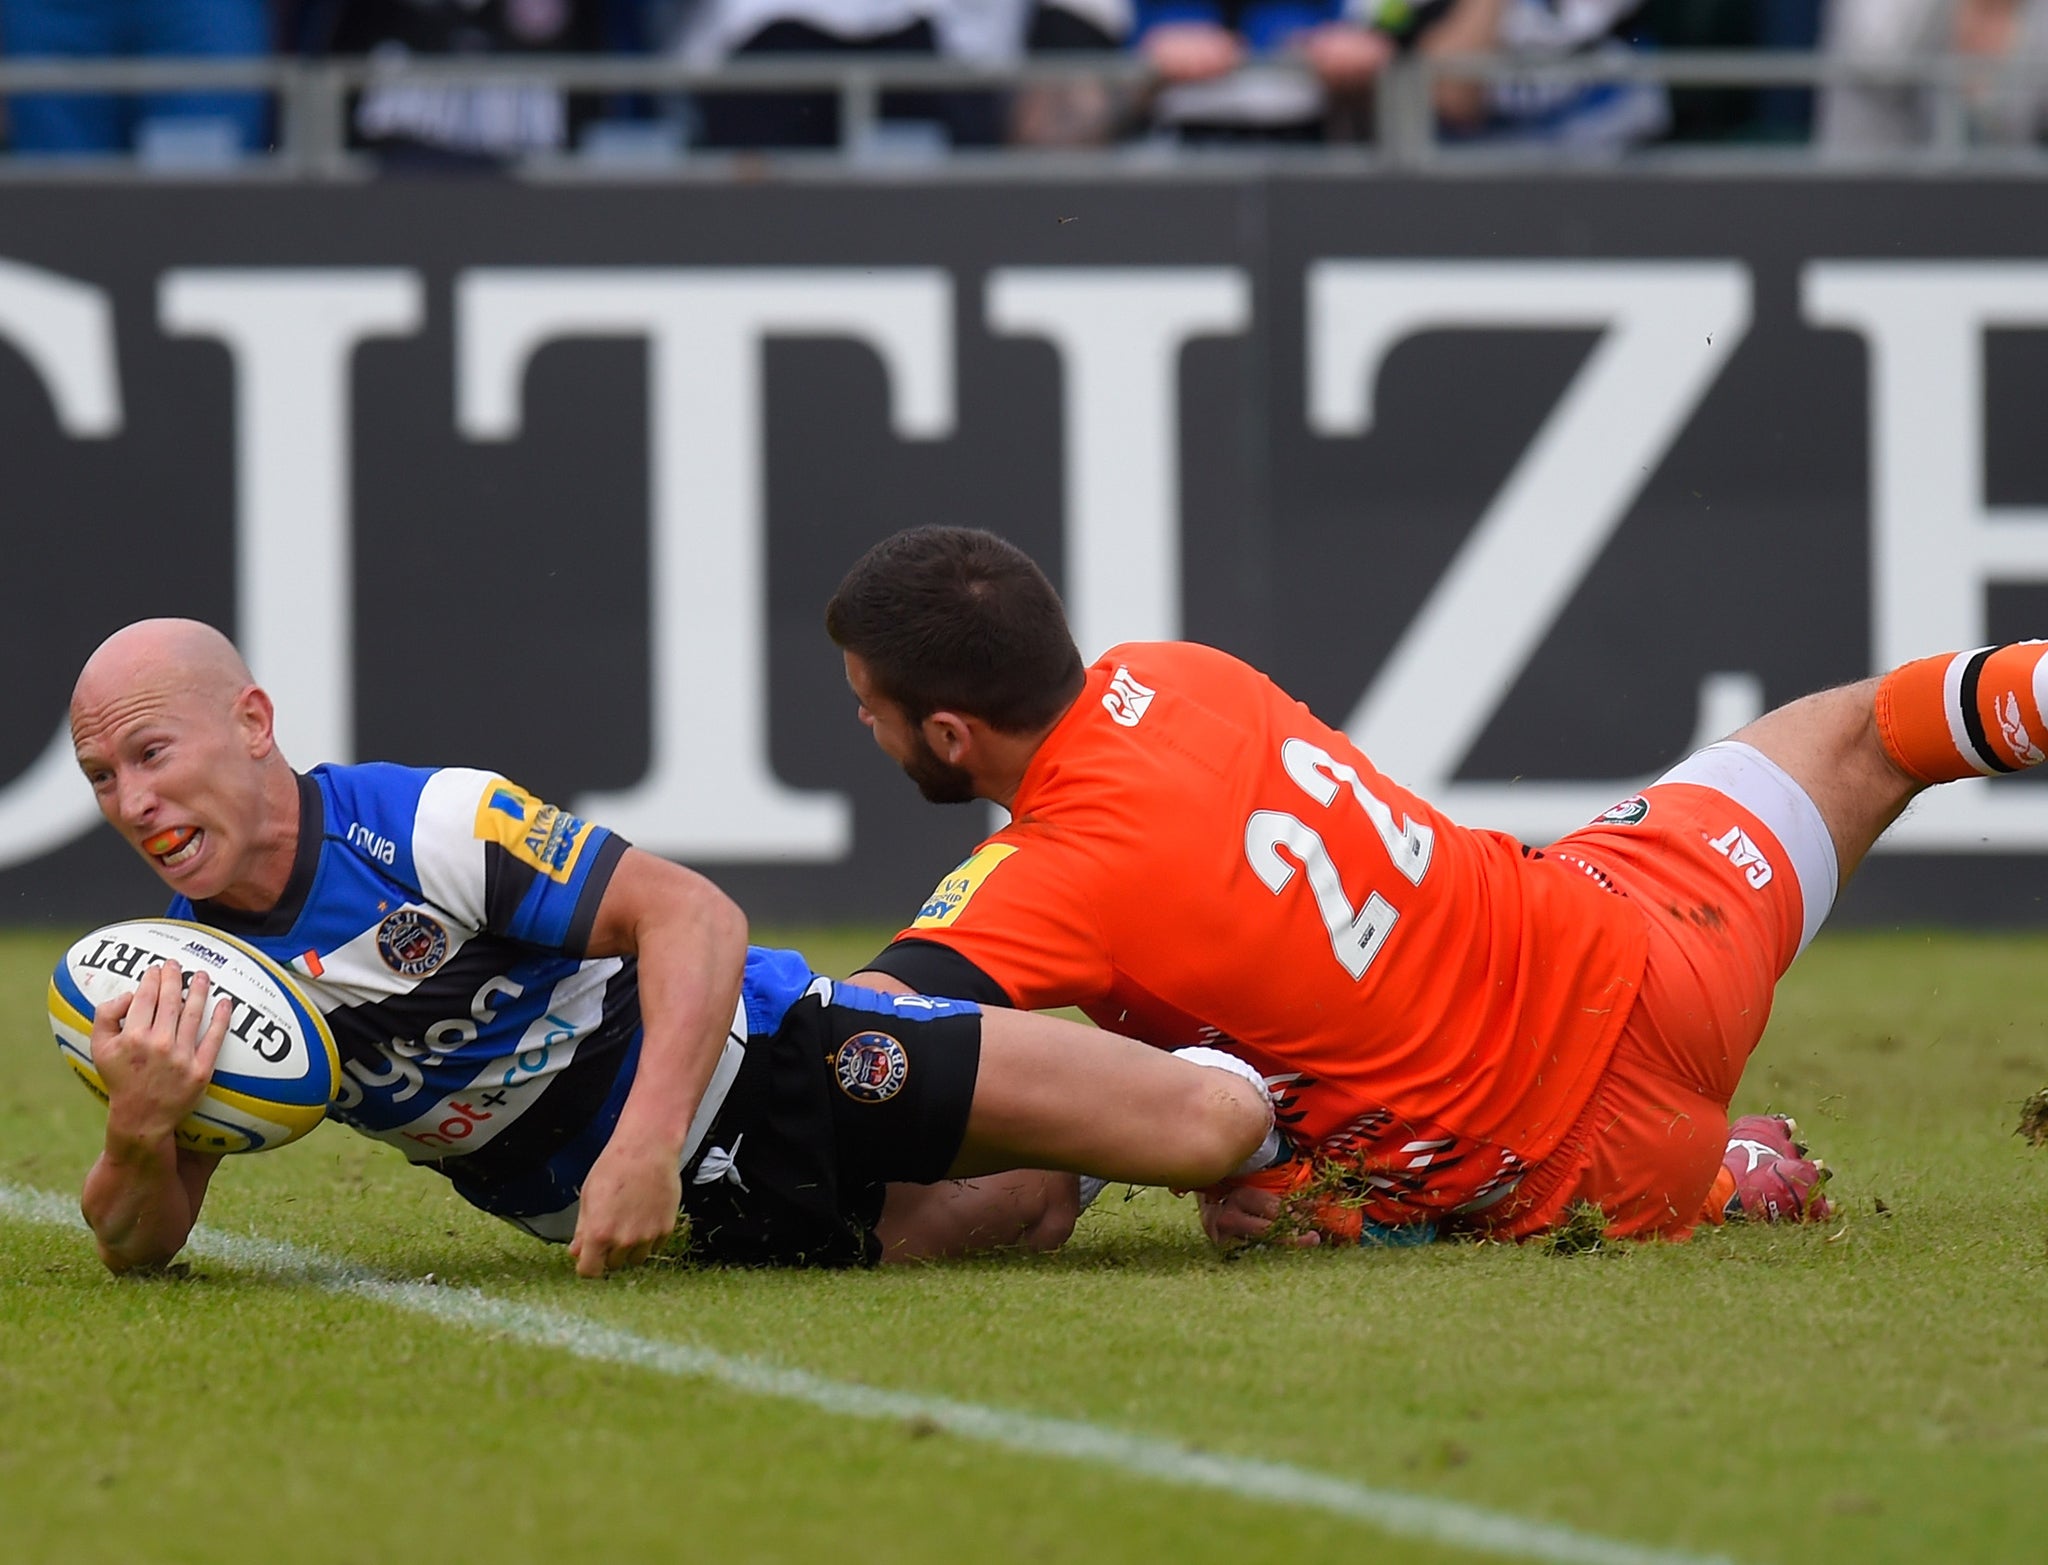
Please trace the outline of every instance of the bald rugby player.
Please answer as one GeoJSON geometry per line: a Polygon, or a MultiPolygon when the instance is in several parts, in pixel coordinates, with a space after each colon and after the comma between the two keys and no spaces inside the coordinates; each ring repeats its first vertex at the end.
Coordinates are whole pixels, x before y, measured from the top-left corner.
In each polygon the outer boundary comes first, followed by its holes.
{"type": "MultiPolygon", "coordinates": [[[[1054,1020],[942,1000],[881,995],[815,976],[797,954],[747,947],[744,916],[707,880],[558,810],[491,772],[373,764],[294,771],[276,746],[272,705],[225,636],[191,620],[148,620],[115,633],[84,666],[70,708],[76,757],[105,817],[174,893],[170,913],[236,934],[290,969],[331,1026],[345,1066],[335,1117],[446,1176],[465,1199],[545,1240],[565,1241],[585,1277],[638,1263],[687,1221],[691,1253],[716,1262],[844,1264],[953,1252],[1015,1238],[955,1216],[940,1236],[887,1210],[884,1187],[1023,1166],[1104,1171],[1139,1181],[1207,1185],[1274,1142],[1267,1094],[1238,1061],[1200,1051],[1179,1059],[1054,1020]]],[[[198,1101],[227,1028],[226,1003],[207,1004],[208,976],[165,964],[94,1016],[92,1054],[110,1095],[104,1148],[84,1183],[83,1208],[106,1264],[116,1272],[168,1263],[189,1236],[220,1158],[177,1147],[172,1131],[198,1101]]]]}
{"type": "MultiPolygon", "coordinates": [[[[1680,763],[1653,785],[1542,850],[1455,823],[1375,769],[1367,755],[1254,669],[1220,651],[1185,643],[1120,645],[1084,669],[1051,586],[1028,557],[990,533],[934,527],[894,535],[859,560],[828,606],[827,625],[873,738],[933,802],[993,800],[1014,817],[942,881],[922,911],[858,981],[1029,1009],[1076,1005],[1104,1028],[1165,1047],[1210,1043],[1252,1062],[1274,1091],[1294,1158],[1210,1195],[1203,1215],[1215,1238],[1257,1236],[1291,1190],[1343,1188],[1346,1201],[1311,1203],[1325,1232],[1344,1238],[1362,1225],[1522,1237],[1550,1229],[1576,1201],[1597,1204],[1617,1235],[1683,1238],[1702,1220],[1821,1216],[1820,1169],[1777,1115],[1728,1122],[1727,1109],[1769,1014],[1775,982],[1825,919],[1840,884],[1918,791],[1943,782],[2040,764],[2048,737],[2048,644],[1945,654],[1789,704],[1680,763]]],[[[1072,1181],[1017,1175],[965,1192],[1059,1242],[1075,1212],[1072,1181]]]]}

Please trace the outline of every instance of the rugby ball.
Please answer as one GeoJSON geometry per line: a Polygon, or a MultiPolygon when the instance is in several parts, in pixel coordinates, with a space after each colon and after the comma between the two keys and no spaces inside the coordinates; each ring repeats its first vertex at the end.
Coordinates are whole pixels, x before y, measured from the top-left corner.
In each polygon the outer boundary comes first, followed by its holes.
{"type": "Polygon", "coordinates": [[[341,1073],[337,1050],[325,1018],[301,995],[289,974],[252,946],[211,927],[169,918],[112,923],[73,944],[55,966],[48,992],[48,1009],[59,1053],[103,1103],[109,1097],[91,1056],[92,1017],[99,1005],[136,989],[144,972],[167,959],[175,960],[188,982],[196,971],[208,973],[212,994],[233,1002],[229,1029],[204,1098],[174,1132],[180,1145],[203,1153],[235,1153],[269,1150],[299,1138],[319,1124],[337,1093],[341,1073]]]}

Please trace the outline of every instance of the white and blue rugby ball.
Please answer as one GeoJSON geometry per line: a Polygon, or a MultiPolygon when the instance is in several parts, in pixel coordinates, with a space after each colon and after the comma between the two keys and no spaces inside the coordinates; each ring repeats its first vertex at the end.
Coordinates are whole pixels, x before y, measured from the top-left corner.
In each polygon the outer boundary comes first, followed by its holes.
{"type": "Polygon", "coordinates": [[[109,1096],[90,1055],[92,1018],[97,1006],[136,989],[145,971],[169,958],[186,974],[207,972],[213,996],[233,1001],[230,1025],[204,1098],[174,1132],[179,1145],[202,1153],[235,1153],[268,1150],[300,1138],[320,1123],[338,1092],[340,1069],[337,1050],[325,1018],[304,998],[288,973],[253,947],[216,929],[178,919],[144,919],[111,924],[72,944],[54,968],[48,994],[48,1009],[60,1055],[104,1103],[109,1096]]]}

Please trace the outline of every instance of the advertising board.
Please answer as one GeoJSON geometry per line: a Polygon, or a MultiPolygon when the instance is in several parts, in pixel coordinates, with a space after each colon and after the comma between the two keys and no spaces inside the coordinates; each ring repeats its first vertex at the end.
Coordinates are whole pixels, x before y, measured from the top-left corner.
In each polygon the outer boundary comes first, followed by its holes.
{"type": "MultiPolygon", "coordinates": [[[[300,187],[22,184],[0,196],[0,513],[13,589],[0,634],[0,910],[13,920],[95,919],[154,905],[152,881],[96,819],[70,758],[64,707],[77,666],[107,631],[144,614],[193,614],[231,630],[278,701],[290,758],[485,765],[717,877],[760,919],[904,918],[987,826],[982,807],[927,807],[867,739],[820,621],[826,596],[865,546],[902,525],[990,526],[1031,550],[1062,588],[1086,655],[1125,639],[1188,636],[1241,652],[1358,738],[1383,768],[1464,819],[1541,840],[1590,817],[1686,751],[1775,703],[1927,652],[2048,631],[2048,450],[2035,412],[2048,379],[2048,231],[2025,184],[1780,180],[1353,180],[1271,174],[1161,180],[545,186],[490,180],[300,187]]],[[[2048,916],[2048,789],[2022,779],[1957,786],[1919,804],[1849,890],[1843,916],[1876,923],[2037,922],[2048,916]]]]}

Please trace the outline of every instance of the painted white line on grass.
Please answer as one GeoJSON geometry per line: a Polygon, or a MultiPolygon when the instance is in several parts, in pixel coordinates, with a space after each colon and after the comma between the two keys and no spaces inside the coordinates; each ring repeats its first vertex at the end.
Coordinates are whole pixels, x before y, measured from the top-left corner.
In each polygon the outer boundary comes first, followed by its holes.
{"type": "MultiPolygon", "coordinates": [[[[1472,1505],[1374,1488],[1292,1465],[1197,1451],[1173,1441],[1086,1423],[837,1381],[761,1360],[638,1335],[568,1312],[499,1299],[474,1289],[399,1281],[282,1241],[236,1236],[203,1227],[194,1230],[187,1252],[242,1270],[366,1300],[590,1360],[714,1383],[740,1393],[792,1401],[851,1418],[919,1423],[1001,1449],[1113,1468],[1175,1486],[1221,1492],[1244,1500],[1314,1510],[1368,1524],[1386,1533],[1514,1559],[1565,1565],[1734,1565],[1726,1556],[1705,1556],[1632,1544],[1472,1505]]],[[[0,1181],[0,1215],[38,1224],[83,1229],[75,1200],[0,1181]]]]}

